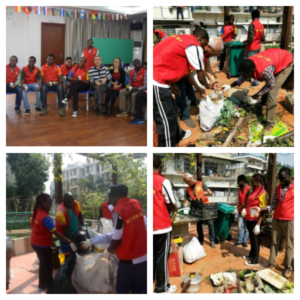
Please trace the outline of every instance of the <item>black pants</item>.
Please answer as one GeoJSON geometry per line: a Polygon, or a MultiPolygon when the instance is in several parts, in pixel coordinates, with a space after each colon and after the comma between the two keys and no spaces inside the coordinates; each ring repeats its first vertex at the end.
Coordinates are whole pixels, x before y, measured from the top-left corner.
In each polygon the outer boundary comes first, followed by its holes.
{"type": "Polygon", "coordinates": [[[253,231],[255,226],[257,225],[257,221],[246,221],[246,224],[249,234],[250,241],[251,247],[249,254],[250,258],[251,256],[251,261],[254,263],[258,263],[260,249],[260,245],[262,240],[262,234],[260,233],[259,235],[255,235],[253,231]]]}
{"type": "Polygon", "coordinates": [[[153,86],[153,101],[154,119],[156,123],[156,129],[158,136],[158,147],[174,147],[181,139],[182,131],[178,123],[177,118],[177,110],[178,112],[176,101],[172,97],[169,88],[165,88],[153,86]]]}
{"type": "Polygon", "coordinates": [[[163,234],[153,234],[153,270],[154,282],[156,277],[156,283],[155,292],[158,293],[167,291],[170,286],[169,281],[167,262],[169,257],[170,250],[170,246],[171,232],[163,234]]]}
{"type": "Polygon", "coordinates": [[[225,61],[226,59],[226,49],[224,46],[223,52],[221,54],[219,68],[221,70],[223,70],[225,61]]]}
{"type": "Polygon", "coordinates": [[[197,230],[199,242],[202,243],[204,242],[203,225],[205,223],[209,224],[208,225],[209,231],[209,238],[210,242],[214,242],[215,240],[215,233],[213,220],[209,220],[205,221],[201,221],[197,222],[197,230]]]}
{"type": "Polygon", "coordinates": [[[181,7],[177,7],[177,20],[179,20],[179,15],[181,15],[182,21],[184,19],[183,14],[183,9],[181,7]]]}
{"type": "Polygon", "coordinates": [[[147,294],[147,261],[137,264],[131,265],[133,264],[127,264],[120,261],[118,265],[117,277],[116,290],[116,294],[127,294],[131,291],[132,294],[147,294]]]}
{"type": "Polygon", "coordinates": [[[143,109],[144,101],[146,104],[147,100],[147,93],[145,91],[141,91],[136,95],[135,102],[136,118],[143,119],[143,109]]]}
{"type": "Polygon", "coordinates": [[[111,100],[111,102],[110,109],[108,110],[112,111],[117,98],[119,96],[119,92],[121,91],[118,90],[108,89],[107,94],[106,92],[105,102],[105,106],[107,110],[107,106],[110,100],[111,100]]]}
{"type": "Polygon", "coordinates": [[[68,100],[70,100],[73,96],[73,111],[78,111],[78,93],[81,92],[85,92],[89,90],[90,86],[90,84],[84,82],[79,80],[80,81],[75,81],[71,86],[67,95],[68,100]]]}
{"type": "Polygon", "coordinates": [[[52,251],[50,247],[44,248],[40,248],[32,245],[32,247],[37,254],[40,263],[39,272],[39,281],[38,288],[41,289],[47,289],[47,293],[51,295],[53,288],[53,279],[52,274],[53,270],[52,255],[52,251]]]}

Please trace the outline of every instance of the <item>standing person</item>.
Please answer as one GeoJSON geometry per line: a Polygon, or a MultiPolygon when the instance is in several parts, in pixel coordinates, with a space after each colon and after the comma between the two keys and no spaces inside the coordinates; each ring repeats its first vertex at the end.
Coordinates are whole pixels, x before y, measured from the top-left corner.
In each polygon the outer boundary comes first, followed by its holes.
{"type": "Polygon", "coordinates": [[[153,28],[153,33],[156,37],[157,39],[157,43],[158,43],[168,37],[165,32],[161,30],[157,30],[153,28]]]}
{"type": "Polygon", "coordinates": [[[172,232],[172,225],[170,216],[170,212],[177,211],[176,201],[174,197],[170,181],[161,175],[162,169],[162,162],[160,157],[154,154],[153,157],[153,270],[154,282],[156,278],[156,283],[154,293],[174,293],[177,289],[177,285],[170,285],[168,274],[169,274],[167,264],[170,252],[170,244],[172,232]]]}
{"type": "Polygon", "coordinates": [[[112,113],[114,105],[119,94],[122,89],[125,88],[125,79],[126,77],[125,72],[123,68],[121,68],[121,62],[120,58],[115,58],[113,64],[114,66],[112,70],[110,70],[110,73],[112,77],[110,81],[109,82],[111,85],[106,94],[105,103],[106,117],[110,116],[112,113]],[[108,111],[108,104],[110,101],[110,107],[108,111]]]}
{"type": "Polygon", "coordinates": [[[84,49],[82,54],[81,57],[85,57],[86,59],[86,66],[87,70],[95,66],[95,57],[99,57],[99,51],[97,48],[93,47],[93,41],[92,39],[88,39],[87,42],[87,48],[84,49]]]}
{"type": "MultiPolygon", "coordinates": [[[[84,220],[79,203],[75,200],[70,192],[64,194],[63,198],[63,202],[57,207],[56,212],[56,227],[58,232],[66,238],[71,239],[71,236],[76,233],[80,229],[80,225],[84,227],[84,220]]],[[[66,255],[70,254],[71,251],[75,252],[72,246],[71,246],[63,240],[61,239],[61,251],[66,255]]]]}
{"type": "MultiPolygon", "coordinates": [[[[260,52],[261,45],[260,44],[261,41],[265,41],[264,28],[264,26],[260,23],[259,18],[260,18],[260,14],[259,10],[253,10],[251,14],[252,16],[252,22],[249,26],[247,40],[243,43],[247,43],[246,48],[248,53],[248,57],[250,57],[260,52]]],[[[259,84],[257,79],[254,78],[254,80],[250,87],[255,87],[259,84]]]]}
{"type": "Polygon", "coordinates": [[[180,127],[177,120],[177,105],[173,98],[172,94],[179,95],[180,91],[175,84],[186,75],[192,85],[194,85],[202,97],[206,96],[205,91],[196,82],[194,76],[190,71],[193,70],[198,70],[198,80],[206,86],[206,81],[203,62],[203,49],[208,43],[209,37],[206,31],[198,28],[194,30],[193,34],[189,35],[176,35],[162,41],[153,47],[153,76],[154,80],[153,93],[154,102],[153,106],[156,129],[158,136],[158,147],[173,147],[178,144],[181,140],[190,136],[192,131],[183,131],[180,127]]]}
{"type": "MultiPolygon", "coordinates": [[[[226,16],[225,21],[225,23],[221,31],[221,37],[223,41],[223,43],[234,41],[236,37],[238,32],[237,28],[234,24],[234,16],[232,15],[228,16],[226,16]]],[[[224,47],[224,49],[221,55],[219,69],[218,67],[217,71],[223,70],[225,61],[226,59],[226,47],[224,47]]]]}
{"type": "Polygon", "coordinates": [[[128,116],[126,106],[126,101],[127,97],[130,97],[130,107],[131,115],[132,113],[131,119],[135,119],[135,113],[136,115],[135,106],[135,98],[138,92],[147,89],[147,73],[146,69],[143,68],[140,60],[136,58],[133,62],[134,69],[131,70],[129,76],[129,86],[130,90],[126,89],[126,88],[121,90],[120,92],[119,101],[119,110],[122,112],[116,115],[118,117],[126,117],[128,116]]]}
{"type": "Polygon", "coordinates": [[[18,60],[17,56],[12,55],[9,59],[9,63],[6,67],[6,93],[14,93],[16,94],[15,107],[15,113],[18,115],[22,115],[21,109],[22,94],[22,90],[20,86],[19,86],[21,78],[21,74],[20,76],[21,71],[19,67],[17,66],[18,60]]]}
{"type": "Polygon", "coordinates": [[[52,239],[53,234],[70,247],[76,251],[76,247],[74,243],[72,243],[70,239],[67,238],[58,232],[49,214],[53,201],[50,195],[45,193],[42,193],[36,197],[36,201],[30,222],[32,231],[31,232],[31,243],[32,247],[37,254],[40,263],[39,274],[39,281],[38,288],[42,290],[46,289],[48,294],[52,294],[53,284],[53,279],[52,274],[53,270],[52,257],[52,251],[51,249],[53,240],[52,239]]]}
{"type": "Polygon", "coordinates": [[[58,114],[62,117],[64,116],[63,105],[61,101],[62,101],[63,97],[63,92],[61,84],[62,82],[62,73],[60,68],[54,63],[55,61],[55,57],[53,54],[49,54],[47,58],[47,64],[46,64],[41,67],[42,85],[41,92],[42,106],[42,110],[40,114],[42,116],[43,116],[48,112],[47,109],[47,93],[50,91],[54,91],[57,93],[58,103],[58,114]]]}
{"type": "Polygon", "coordinates": [[[109,197],[108,201],[104,202],[100,205],[99,212],[99,219],[103,218],[107,219],[112,220],[112,214],[113,206],[109,204],[111,200],[111,196],[110,193],[108,197],[109,197]]]}
{"type": "Polygon", "coordinates": [[[183,12],[184,6],[177,6],[177,19],[179,22],[179,16],[180,14],[183,22],[184,19],[183,12]]]}
{"type": "Polygon", "coordinates": [[[107,92],[108,88],[107,83],[108,80],[111,80],[111,75],[107,67],[102,65],[102,58],[98,56],[97,55],[94,59],[95,65],[88,70],[88,74],[92,89],[94,92],[94,103],[95,115],[99,115],[100,111],[99,110],[99,106],[101,103],[102,107],[102,113],[105,113],[105,106],[103,96],[103,94],[107,92]]]}
{"type": "Polygon", "coordinates": [[[276,266],[275,260],[276,260],[279,245],[283,236],[286,242],[285,249],[285,253],[284,264],[285,268],[283,272],[283,276],[287,278],[291,277],[292,265],[292,261],[294,253],[294,182],[291,176],[291,170],[286,167],[282,167],[278,173],[278,177],[280,182],[277,186],[274,194],[272,204],[263,208],[257,207],[253,208],[259,212],[262,211],[268,211],[268,213],[274,212],[272,222],[272,229],[271,233],[272,241],[270,254],[269,261],[269,268],[275,268],[276,266]]]}
{"type": "Polygon", "coordinates": [[[60,68],[61,68],[62,75],[63,77],[62,84],[63,92],[63,96],[66,96],[68,88],[72,87],[71,86],[71,82],[67,80],[67,78],[72,69],[72,59],[71,57],[67,57],[65,61],[65,64],[62,64],[60,68]]]}
{"type": "Polygon", "coordinates": [[[39,68],[35,66],[36,60],[35,56],[30,56],[29,59],[29,63],[25,68],[24,66],[21,72],[21,88],[23,92],[23,102],[25,109],[25,113],[23,114],[28,115],[30,112],[30,106],[28,101],[28,97],[27,93],[30,91],[36,91],[36,95],[35,110],[37,112],[41,112],[40,105],[40,92],[42,85],[42,79],[41,74],[39,68]]]}
{"type": "MultiPolygon", "coordinates": [[[[85,57],[81,57],[79,60],[79,64],[78,65],[73,67],[68,76],[66,77],[67,81],[71,83],[71,86],[68,93],[67,92],[66,98],[62,100],[62,103],[66,104],[73,96],[73,113],[72,117],[77,117],[78,115],[78,96],[79,92],[85,92],[89,90],[90,86],[89,78],[88,76],[88,72],[85,66],[86,61],[85,57]]],[[[66,88],[66,84],[67,83],[63,82],[63,87],[66,88]]]]}
{"type": "Polygon", "coordinates": [[[239,187],[238,194],[238,202],[237,209],[233,212],[233,216],[238,214],[238,242],[233,245],[236,246],[242,245],[245,248],[247,248],[247,243],[249,235],[249,233],[246,224],[246,220],[242,214],[242,209],[246,199],[252,192],[251,187],[247,184],[247,180],[245,175],[239,175],[237,179],[237,183],[239,187]]]}
{"type": "Polygon", "coordinates": [[[259,258],[260,246],[262,239],[262,235],[260,230],[262,223],[263,219],[262,215],[252,208],[258,207],[263,208],[267,206],[268,200],[268,195],[266,191],[268,187],[264,175],[257,173],[251,177],[252,188],[252,192],[247,198],[243,205],[240,207],[242,211],[241,215],[245,217],[246,221],[246,225],[249,233],[251,248],[249,253],[247,256],[243,256],[244,259],[246,259],[245,265],[250,266],[258,266],[259,258]]]}
{"type": "MultiPolygon", "coordinates": [[[[188,184],[186,196],[187,202],[188,200],[191,204],[191,208],[192,207],[196,204],[196,201],[200,201],[201,204],[209,203],[207,196],[212,196],[213,194],[211,190],[201,181],[196,181],[194,180],[192,175],[188,173],[183,174],[183,179],[186,184],[188,184]]],[[[213,220],[207,220],[208,227],[209,231],[209,237],[210,243],[212,248],[215,248],[215,232],[214,227],[213,220]]],[[[197,227],[198,239],[201,245],[205,244],[204,243],[203,225],[204,221],[198,221],[197,223],[197,227]]]]}
{"type": "Polygon", "coordinates": [[[10,289],[9,288],[10,280],[10,263],[12,256],[13,258],[15,247],[14,249],[14,245],[10,239],[6,236],[6,290],[10,289]]]}
{"type": "Polygon", "coordinates": [[[240,75],[240,77],[230,85],[223,85],[225,92],[226,91],[233,87],[242,85],[247,80],[253,77],[259,81],[265,81],[265,86],[251,98],[252,104],[261,103],[262,104],[266,102],[267,110],[267,121],[264,130],[264,135],[270,135],[275,124],[276,113],[279,89],[281,88],[285,88],[292,91],[294,87],[294,69],[293,56],[289,51],[280,49],[273,48],[264,51],[249,58],[243,60],[240,64],[238,68],[240,75]],[[257,99],[260,97],[261,99],[258,103],[257,99]]]}

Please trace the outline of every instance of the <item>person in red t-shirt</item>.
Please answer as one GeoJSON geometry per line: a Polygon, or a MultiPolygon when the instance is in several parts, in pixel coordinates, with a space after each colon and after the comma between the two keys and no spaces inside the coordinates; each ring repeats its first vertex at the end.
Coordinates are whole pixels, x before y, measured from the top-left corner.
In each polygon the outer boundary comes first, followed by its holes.
{"type": "Polygon", "coordinates": [[[84,49],[82,54],[81,57],[85,57],[86,59],[86,67],[88,71],[90,68],[95,66],[94,58],[98,56],[99,56],[99,51],[97,48],[93,47],[93,41],[92,39],[88,39],[87,42],[87,48],[84,49]]]}
{"type": "Polygon", "coordinates": [[[88,72],[85,66],[86,62],[86,61],[85,57],[81,57],[79,60],[79,64],[78,65],[73,67],[66,79],[71,83],[71,86],[68,93],[67,92],[66,98],[62,100],[62,103],[66,104],[73,96],[73,113],[72,117],[77,117],[78,115],[78,93],[80,92],[84,92],[88,91],[90,87],[90,83],[88,77],[88,72]]]}
{"type": "Polygon", "coordinates": [[[157,30],[153,28],[153,34],[155,35],[157,39],[157,43],[158,43],[163,40],[167,38],[168,37],[165,32],[161,30],[157,30]]]}
{"type": "Polygon", "coordinates": [[[68,88],[72,87],[71,86],[71,82],[67,80],[67,77],[71,71],[73,66],[72,65],[72,59],[71,57],[67,57],[65,61],[65,64],[62,64],[60,68],[61,68],[61,70],[63,78],[62,83],[63,93],[64,97],[67,93],[68,88]]]}
{"type": "Polygon", "coordinates": [[[111,85],[106,94],[105,103],[105,107],[106,115],[107,117],[111,115],[113,110],[114,105],[119,94],[121,89],[125,88],[125,79],[126,77],[125,72],[123,68],[121,68],[121,62],[120,58],[115,58],[113,62],[113,68],[110,72],[112,76],[111,80],[109,82],[111,85]],[[110,101],[110,107],[108,110],[108,104],[110,101]]]}

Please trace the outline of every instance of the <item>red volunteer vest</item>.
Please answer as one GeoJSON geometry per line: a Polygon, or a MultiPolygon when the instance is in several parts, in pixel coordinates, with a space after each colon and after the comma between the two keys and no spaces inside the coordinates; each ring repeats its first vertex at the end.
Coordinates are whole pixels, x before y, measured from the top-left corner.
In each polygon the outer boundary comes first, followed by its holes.
{"type": "Polygon", "coordinates": [[[88,75],[86,67],[80,68],[77,66],[75,67],[73,67],[72,70],[73,78],[78,78],[76,77],[81,76],[81,80],[87,80],[87,73],[88,75]]]}
{"type": "Polygon", "coordinates": [[[157,230],[166,229],[172,226],[171,221],[170,215],[165,202],[165,199],[162,193],[162,186],[165,179],[165,177],[155,172],[153,172],[153,230],[157,230]]]}
{"type": "Polygon", "coordinates": [[[55,63],[51,68],[47,65],[49,64],[46,64],[42,66],[44,73],[44,81],[49,82],[54,82],[54,81],[58,82],[59,81],[58,74],[58,70],[59,68],[55,63]]]}
{"type": "Polygon", "coordinates": [[[108,206],[108,202],[103,202],[101,206],[102,206],[102,217],[108,219],[112,220],[112,213],[109,209],[108,206]]]}
{"type": "Polygon", "coordinates": [[[144,75],[146,71],[144,68],[141,68],[139,72],[138,72],[136,77],[136,81],[133,81],[134,71],[134,69],[130,71],[131,86],[134,87],[139,87],[143,86],[144,76],[144,75]]]}
{"type": "Polygon", "coordinates": [[[72,66],[68,68],[66,65],[67,64],[62,64],[61,67],[61,71],[63,75],[64,76],[68,76],[71,70],[72,70],[72,66]]]}
{"type": "Polygon", "coordinates": [[[86,63],[85,65],[87,70],[95,65],[94,63],[94,59],[97,53],[97,48],[93,47],[91,51],[89,53],[89,49],[87,48],[85,48],[83,52],[84,56],[86,59],[86,63]]]}
{"type": "Polygon", "coordinates": [[[39,68],[35,66],[34,67],[33,72],[31,72],[28,65],[24,67],[23,70],[25,74],[25,76],[24,83],[26,84],[30,84],[37,83],[38,81],[37,76],[37,72],[38,74],[39,68]]]}
{"type": "MultiPolygon", "coordinates": [[[[67,222],[67,226],[71,225],[70,224],[70,217],[65,206],[63,202],[57,207],[56,211],[61,211],[65,217],[67,222]]],[[[78,202],[76,201],[74,201],[73,211],[74,211],[78,219],[79,214],[78,207],[78,202]]],[[[62,234],[63,234],[63,230],[58,221],[56,219],[56,225],[55,223],[58,232],[62,234]]]]}
{"type": "Polygon", "coordinates": [[[280,220],[294,220],[294,183],[293,181],[285,195],[284,200],[282,203],[281,194],[282,190],[282,186],[280,183],[276,188],[276,192],[278,201],[277,204],[273,217],[280,220]]]}
{"type": "MultiPolygon", "coordinates": [[[[246,196],[250,188],[249,184],[248,186],[247,184],[242,191],[240,188],[238,191],[238,207],[239,207],[244,204],[246,196]]],[[[243,209],[239,209],[238,212],[241,212],[242,210],[243,209]]]]}
{"type": "Polygon", "coordinates": [[[245,219],[249,221],[255,221],[259,219],[259,217],[254,217],[250,215],[250,208],[259,206],[259,198],[263,193],[267,193],[264,188],[261,191],[261,187],[258,187],[254,189],[252,194],[248,196],[246,210],[246,214],[245,219]]]}
{"type": "Polygon", "coordinates": [[[166,33],[164,31],[158,30],[154,30],[154,33],[158,33],[160,39],[161,38],[162,38],[166,36],[166,33]]]}
{"type": "Polygon", "coordinates": [[[256,19],[250,24],[253,24],[255,29],[255,32],[253,40],[251,43],[247,43],[246,48],[248,49],[246,50],[252,51],[257,50],[261,48],[260,44],[261,38],[262,40],[264,30],[264,26],[262,25],[258,19],[256,19]]]}
{"type": "Polygon", "coordinates": [[[253,61],[256,67],[255,66],[254,76],[257,80],[262,81],[263,81],[262,77],[261,76],[262,72],[268,67],[272,65],[274,65],[275,69],[274,74],[275,75],[279,73],[293,63],[293,57],[291,53],[288,52],[290,51],[280,49],[272,48],[274,49],[269,49],[259,53],[249,58],[253,61]]]}
{"type": "Polygon", "coordinates": [[[21,71],[19,67],[16,66],[13,71],[12,73],[9,65],[10,64],[6,65],[6,84],[13,83],[15,82],[20,72],[21,71]]]}
{"type": "Polygon", "coordinates": [[[185,51],[187,47],[194,45],[195,46],[200,46],[195,36],[193,35],[187,35],[175,35],[163,40],[157,44],[153,48],[153,78],[158,82],[164,84],[171,84],[177,82],[190,72],[190,66],[187,59],[185,51]]]}
{"type": "MultiPolygon", "coordinates": [[[[50,215],[42,209],[38,208],[36,216],[36,217],[33,224],[31,219],[31,227],[32,231],[31,236],[31,244],[38,246],[47,247],[51,247],[52,245],[52,232],[49,231],[42,223],[45,217],[50,217],[50,215]]],[[[31,218],[33,217],[33,213],[32,212],[31,218]]]]}
{"type": "Polygon", "coordinates": [[[137,200],[124,197],[119,200],[115,206],[114,209],[120,216],[122,219],[124,224],[123,235],[120,243],[115,250],[118,258],[122,260],[132,260],[143,256],[147,254],[147,234],[143,214],[143,210],[141,204],[137,200]]]}
{"type": "Polygon", "coordinates": [[[234,39],[234,32],[236,28],[236,26],[234,25],[224,25],[223,28],[223,33],[222,37],[221,37],[224,43],[227,42],[229,42],[234,39]]]}
{"type": "Polygon", "coordinates": [[[196,182],[195,191],[195,195],[193,192],[191,186],[188,186],[187,189],[189,195],[192,199],[192,200],[196,201],[198,199],[199,201],[201,197],[204,204],[205,203],[209,203],[209,202],[208,198],[204,195],[204,192],[201,180],[196,182]]]}

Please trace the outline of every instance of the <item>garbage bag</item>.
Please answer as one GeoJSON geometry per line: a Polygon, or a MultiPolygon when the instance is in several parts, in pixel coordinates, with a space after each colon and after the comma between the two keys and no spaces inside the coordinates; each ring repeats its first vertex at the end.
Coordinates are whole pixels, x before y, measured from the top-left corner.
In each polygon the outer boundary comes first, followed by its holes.
{"type": "Polygon", "coordinates": [[[53,284],[53,293],[56,294],[77,294],[77,291],[73,285],[71,279],[75,264],[76,260],[76,255],[75,253],[71,253],[66,259],[59,269],[54,279],[53,284]]]}
{"type": "Polygon", "coordinates": [[[75,242],[75,244],[77,248],[77,253],[80,255],[86,255],[91,253],[91,247],[85,250],[82,248],[81,247],[81,242],[86,241],[87,237],[88,237],[88,233],[84,231],[79,231],[77,232],[71,236],[71,239],[74,244],[75,242]]]}
{"type": "Polygon", "coordinates": [[[113,230],[112,220],[104,218],[100,218],[100,220],[103,226],[103,234],[106,234],[112,232],[113,230]]]}
{"type": "Polygon", "coordinates": [[[76,262],[72,276],[72,282],[76,289],[78,293],[83,294],[112,294],[116,292],[116,280],[118,264],[118,260],[114,254],[108,259],[104,257],[102,253],[93,253],[83,256],[77,256],[76,262]]]}
{"type": "Polygon", "coordinates": [[[191,241],[186,245],[183,248],[183,252],[184,260],[188,263],[192,263],[205,257],[206,255],[205,251],[203,247],[200,243],[198,239],[195,237],[193,237],[191,241]]]}

